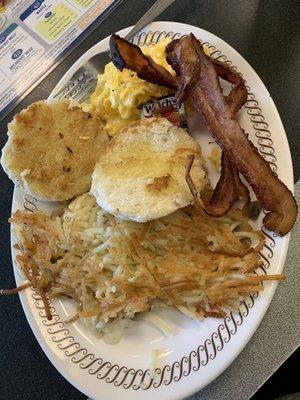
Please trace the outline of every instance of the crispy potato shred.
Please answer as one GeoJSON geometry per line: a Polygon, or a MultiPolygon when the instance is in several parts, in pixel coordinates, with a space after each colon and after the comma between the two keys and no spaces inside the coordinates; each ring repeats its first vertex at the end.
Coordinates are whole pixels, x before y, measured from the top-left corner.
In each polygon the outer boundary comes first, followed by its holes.
{"type": "MultiPolygon", "coordinates": [[[[29,281],[18,290],[33,286],[44,302],[47,315],[51,319],[49,300],[62,295],[70,296],[78,305],[78,312],[69,322],[81,317],[92,322],[92,326],[100,331],[111,321],[131,318],[137,313],[148,310],[160,305],[174,307],[189,317],[200,319],[207,316],[222,317],[230,310],[237,310],[242,299],[252,293],[263,290],[263,280],[283,280],[283,275],[259,275],[254,271],[262,263],[259,253],[264,244],[264,237],[262,233],[253,229],[239,209],[233,209],[225,216],[214,218],[191,206],[177,211],[170,215],[144,224],[119,220],[107,213],[97,205],[93,196],[86,194],[80,196],[70,203],[61,215],[50,216],[37,212],[33,213],[18,211],[12,215],[11,221],[18,250],[17,262],[29,281]]],[[[10,294],[17,291],[15,289],[1,293],[10,294]]]]}

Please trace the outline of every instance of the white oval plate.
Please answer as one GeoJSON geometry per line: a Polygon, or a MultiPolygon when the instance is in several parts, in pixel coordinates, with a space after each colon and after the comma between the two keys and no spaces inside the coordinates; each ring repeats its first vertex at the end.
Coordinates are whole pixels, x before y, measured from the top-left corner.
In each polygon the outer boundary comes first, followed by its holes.
{"type": "MultiPolygon", "coordinates": [[[[142,321],[134,322],[133,327],[128,330],[121,342],[116,345],[109,345],[82,326],[80,322],[66,325],[62,322],[75,310],[72,301],[63,299],[53,303],[54,318],[51,322],[47,321],[41,302],[31,288],[20,294],[22,304],[29,323],[39,343],[50,360],[65,378],[82,392],[94,399],[151,400],[156,396],[161,400],[185,398],[207,385],[229,366],[245,346],[257,328],[269,305],[276,288],[276,283],[267,283],[262,295],[249,297],[241,306],[239,313],[229,315],[223,319],[209,318],[202,322],[190,320],[176,311],[166,310],[159,313],[174,329],[175,335],[166,338],[149,322],[142,321]],[[158,369],[154,381],[149,374],[150,357],[152,348],[164,351],[157,364],[158,369]]],[[[209,32],[192,26],[171,22],[153,22],[143,33],[136,36],[135,42],[142,45],[159,40],[167,34],[172,37],[176,37],[193,32],[197,37],[211,46],[213,55],[237,67],[246,80],[249,91],[248,101],[238,115],[243,127],[273,169],[292,191],[293,177],[291,158],[286,135],[276,108],[265,86],[252,68],[235,50],[222,40],[209,32]]],[[[266,232],[266,245],[262,252],[264,263],[263,272],[280,273],[283,267],[288,245],[289,237],[280,238],[273,234],[266,232]]],[[[13,211],[19,208],[31,211],[37,209],[50,210],[49,205],[38,201],[17,188],[13,200],[13,211]]],[[[108,37],[83,55],[60,81],[57,88],[65,83],[72,73],[94,54],[106,50],[108,46],[108,37]]],[[[209,135],[201,133],[201,142],[204,151],[207,155],[209,135]]],[[[24,282],[14,264],[15,277],[18,285],[24,282]]],[[[120,31],[120,35],[125,35],[129,28],[120,31]]],[[[12,247],[13,260],[17,254],[12,247]]]]}

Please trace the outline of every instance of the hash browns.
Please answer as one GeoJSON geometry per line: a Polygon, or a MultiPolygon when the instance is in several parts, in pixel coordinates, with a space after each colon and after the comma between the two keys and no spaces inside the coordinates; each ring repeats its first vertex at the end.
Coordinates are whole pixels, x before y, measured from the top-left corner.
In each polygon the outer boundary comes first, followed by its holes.
{"type": "Polygon", "coordinates": [[[78,197],[67,207],[62,215],[57,217],[50,217],[42,213],[29,213],[18,211],[13,215],[11,220],[14,234],[19,250],[17,261],[27,278],[38,291],[51,299],[63,295],[73,298],[78,304],[78,316],[89,320],[88,326],[100,332],[110,321],[120,321],[124,318],[131,318],[137,313],[162,305],[176,308],[189,317],[200,319],[207,316],[222,317],[230,310],[236,310],[239,306],[239,300],[252,293],[263,290],[262,282],[266,280],[283,280],[283,275],[258,275],[254,270],[262,264],[259,253],[264,243],[264,237],[262,233],[253,229],[239,210],[231,210],[226,216],[214,218],[203,213],[190,206],[165,217],[144,224],[116,219],[98,206],[93,196],[85,194],[78,197]]]}

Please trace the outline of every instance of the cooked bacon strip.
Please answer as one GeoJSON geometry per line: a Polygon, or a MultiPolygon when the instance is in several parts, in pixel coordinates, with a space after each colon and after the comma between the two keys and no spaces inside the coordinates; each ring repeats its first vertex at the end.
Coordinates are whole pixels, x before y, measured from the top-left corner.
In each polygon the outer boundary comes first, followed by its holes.
{"type": "Polygon", "coordinates": [[[236,182],[233,178],[235,175],[234,169],[232,165],[227,158],[224,153],[222,153],[221,164],[221,174],[209,203],[205,207],[205,212],[211,215],[215,216],[219,216],[223,215],[228,212],[237,198],[236,182]]]}
{"type": "MultiPolygon", "coordinates": [[[[263,207],[268,211],[263,221],[267,229],[271,230],[281,235],[288,233],[293,226],[295,222],[297,214],[297,204],[292,194],[273,172],[268,164],[259,154],[255,146],[247,138],[236,119],[222,92],[216,71],[213,63],[204,53],[201,43],[191,33],[190,38],[191,46],[195,49],[198,56],[201,67],[201,79],[194,88],[191,94],[191,98],[194,105],[203,115],[212,134],[222,148],[229,160],[239,172],[241,172],[251,186],[263,207]]],[[[176,47],[181,46],[179,41],[176,47]]],[[[185,61],[189,64],[189,59],[185,61]]]]}
{"type": "Polygon", "coordinates": [[[250,202],[250,196],[247,187],[242,183],[236,170],[232,166],[223,152],[221,162],[222,168],[221,175],[210,199],[204,199],[197,190],[191,178],[190,173],[194,160],[194,156],[188,156],[186,163],[186,171],[185,173],[186,181],[195,200],[195,204],[197,208],[202,210],[208,214],[216,217],[224,215],[231,208],[233,204],[238,198],[242,198],[246,207],[250,202]]]}
{"type": "MultiPolygon", "coordinates": [[[[234,85],[230,93],[227,97],[227,101],[231,108],[235,115],[247,100],[247,91],[244,80],[238,72],[236,71],[229,65],[220,60],[210,57],[209,57],[214,64],[214,66],[219,77],[229,82],[234,85]]],[[[182,65],[180,65],[178,54],[176,54],[176,47],[180,40],[181,41],[180,46],[181,48],[185,46],[185,57],[189,55],[189,66],[185,65],[185,68],[195,69],[195,76],[192,83],[199,77],[200,67],[197,71],[196,61],[192,53],[192,49],[188,41],[183,37],[180,39],[175,39],[168,44],[166,48],[167,60],[168,62],[180,77],[186,82],[188,74],[186,73],[192,71],[185,71],[184,73],[181,71],[182,65]]],[[[177,99],[183,99],[188,93],[182,93],[182,89],[177,99]]],[[[193,85],[191,85],[186,88],[187,89],[193,85]]],[[[199,66],[199,59],[198,64],[199,66]]]]}
{"type": "Polygon", "coordinates": [[[135,71],[140,78],[156,84],[176,89],[178,85],[177,79],[164,68],[153,61],[151,57],[144,55],[139,47],[129,42],[115,34],[110,37],[110,53],[112,61],[119,70],[123,70],[125,68],[135,71]]]}
{"type": "MultiPolygon", "coordinates": [[[[178,102],[183,100],[188,94],[188,93],[195,85],[200,78],[201,72],[201,67],[197,53],[191,44],[189,36],[179,39],[175,39],[166,46],[167,60],[181,79],[181,84],[177,93],[178,102]],[[188,63],[184,62],[189,59],[188,63]],[[180,46],[176,46],[180,43],[180,46]]],[[[219,216],[222,209],[223,214],[229,210],[237,198],[242,198],[246,205],[250,202],[250,197],[248,189],[240,179],[238,173],[229,162],[222,154],[221,176],[210,201],[210,205],[206,205],[205,211],[211,215],[219,216]],[[230,198],[230,195],[235,197],[230,198]]],[[[247,90],[243,79],[233,68],[219,60],[211,58],[217,73],[221,78],[235,85],[226,99],[231,109],[233,114],[236,114],[245,103],[247,99],[247,90]]]]}
{"type": "Polygon", "coordinates": [[[232,179],[234,173],[231,165],[223,153],[221,163],[222,161],[222,170],[220,178],[215,188],[212,196],[209,201],[204,201],[199,194],[196,189],[191,178],[190,173],[191,168],[194,160],[194,156],[188,157],[186,164],[186,180],[191,192],[194,197],[196,206],[201,209],[208,214],[215,216],[221,216],[225,214],[232,206],[237,197],[235,181],[236,180],[232,179]]]}
{"type": "Polygon", "coordinates": [[[166,55],[166,59],[169,65],[171,65],[174,71],[176,72],[177,76],[180,76],[180,70],[179,65],[177,61],[177,56],[174,55],[174,51],[177,44],[179,43],[180,39],[174,39],[166,46],[165,51],[166,55]]]}
{"type": "MultiPolygon", "coordinates": [[[[201,76],[201,69],[197,55],[194,48],[190,46],[190,41],[186,35],[180,41],[180,46],[175,45],[173,51],[167,55],[167,61],[172,67],[180,78],[179,83],[178,89],[176,95],[178,104],[182,102],[197,83],[201,76]],[[190,60],[189,62],[183,64],[179,62],[182,58],[190,60]]],[[[174,42],[174,41],[169,44],[169,46],[174,42]]]]}
{"type": "Polygon", "coordinates": [[[205,204],[204,211],[208,214],[218,217],[228,212],[237,198],[236,182],[234,178],[235,174],[234,169],[228,160],[224,153],[222,153],[221,164],[221,174],[218,182],[215,188],[212,196],[209,202],[205,204]]]}
{"type": "MultiPolygon", "coordinates": [[[[209,57],[214,64],[214,66],[219,77],[229,82],[234,85],[226,100],[233,114],[235,115],[245,103],[247,100],[247,95],[248,95],[244,80],[232,67],[225,63],[219,60],[209,57]]],[[[241,198],[246,205],[251,201],[249,191],[246,185],[240,179],[238,171],[231,165],[230,166],[234,177],[236,188],[236,199],[241,198]]],[[[230,161],[227,161],[222,167],[226,168],[230,161]]]]}
{"type": "MultiPolygon", "coordinates": [[[[174,50],[176,46],[179,42],[181,39],[177,38],[179,39],[174,39],[169,43],[168,44],[165,49],[165,53],[168,55],[169,55],[174,52],[174,50]]],[[[169,64],[172,65],[172,63],[169,64]]]]}
{"type": "MultiPolygon", "coordinates": [[[[177,94],[177,98],[179,102],[186,97],[201,78],[201,65],[195,48],[194,48],[189,36],[184,36],[179,40],[173,41],[166,47],[166,52],[169,52],[167,59],[180,78],[181,82],[177,94]]],[[[209,202],[204,202],[203,208],[206,213],[215,216],[220,216],[226,213],[232,206],[235,201],[241,194],[245,195],[248,191],[239,178],[238,173],[234,169],[223,152],[221,162],[221,175],[209,202]],[[238,183],[239,190],[235,187],[238,183]]],[[[233,83],[243,84],[242,78],[233,70],[226,66],[222,67],[221,63],[217,63],[223,78],[227,77],[233,83]]],[[[236,108],[240,103],[240,99],[231,105],[234,113],[236,113],[236,108]]],[[[242,98],[242,106],[247,98],[242,98]]]]}
{"type": "MultiPolygon", "coordinates": [[[[237,113],[247,100],[247,90],[243,78],[231,67],[225,63],[216,59],[210,58],[213,62],[218,76],[234,85],[230,93],[227,97],[226,100],[234,116],[237,113]]],[[[242,198],[246,206],[250,201],[250,196],[249,191],[246,185],[240,179],[238,171],[231,165],[236,186],[236,194],[237,198],[242,198]]]]}
{"type": "Polygon", "coordinates": [[[213,63],[216,71],[219,77],[233,84],[234,86],[231,91],[226,100],[232,111],[235,115],[239,110],[245,103],[247,100],[247,91],[244,80],[232,67],[221,61],[210,57],[210,59],[213,63]]]}

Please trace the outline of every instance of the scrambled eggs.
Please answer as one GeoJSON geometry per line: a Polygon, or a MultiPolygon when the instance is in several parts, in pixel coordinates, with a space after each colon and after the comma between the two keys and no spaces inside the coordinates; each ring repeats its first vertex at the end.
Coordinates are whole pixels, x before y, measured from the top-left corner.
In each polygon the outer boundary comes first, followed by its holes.
{"type": "MultiPolygon", "coordinates": [[[[168,94],[172,91],[165,87],[150,83],[138,78],[136,73],[127,69],[120,71],[110,62],[105,68],[104,73],[99,75],[97,87],[90,99],[90,106],[91,110],[105,120],[107,133],[111,136],[118,134],[121,129],[130,123],[139,119],[139,111],[138,106],[148,101],[153,97],[160,97],[168,94]]],[[[166,62],[165,49],[170,40],[168,38],[152,46],[147,46],[142,48],[143,53],[153,58],[155,62],[161,65],[173,73],[171,66],[166,62]]]]}

